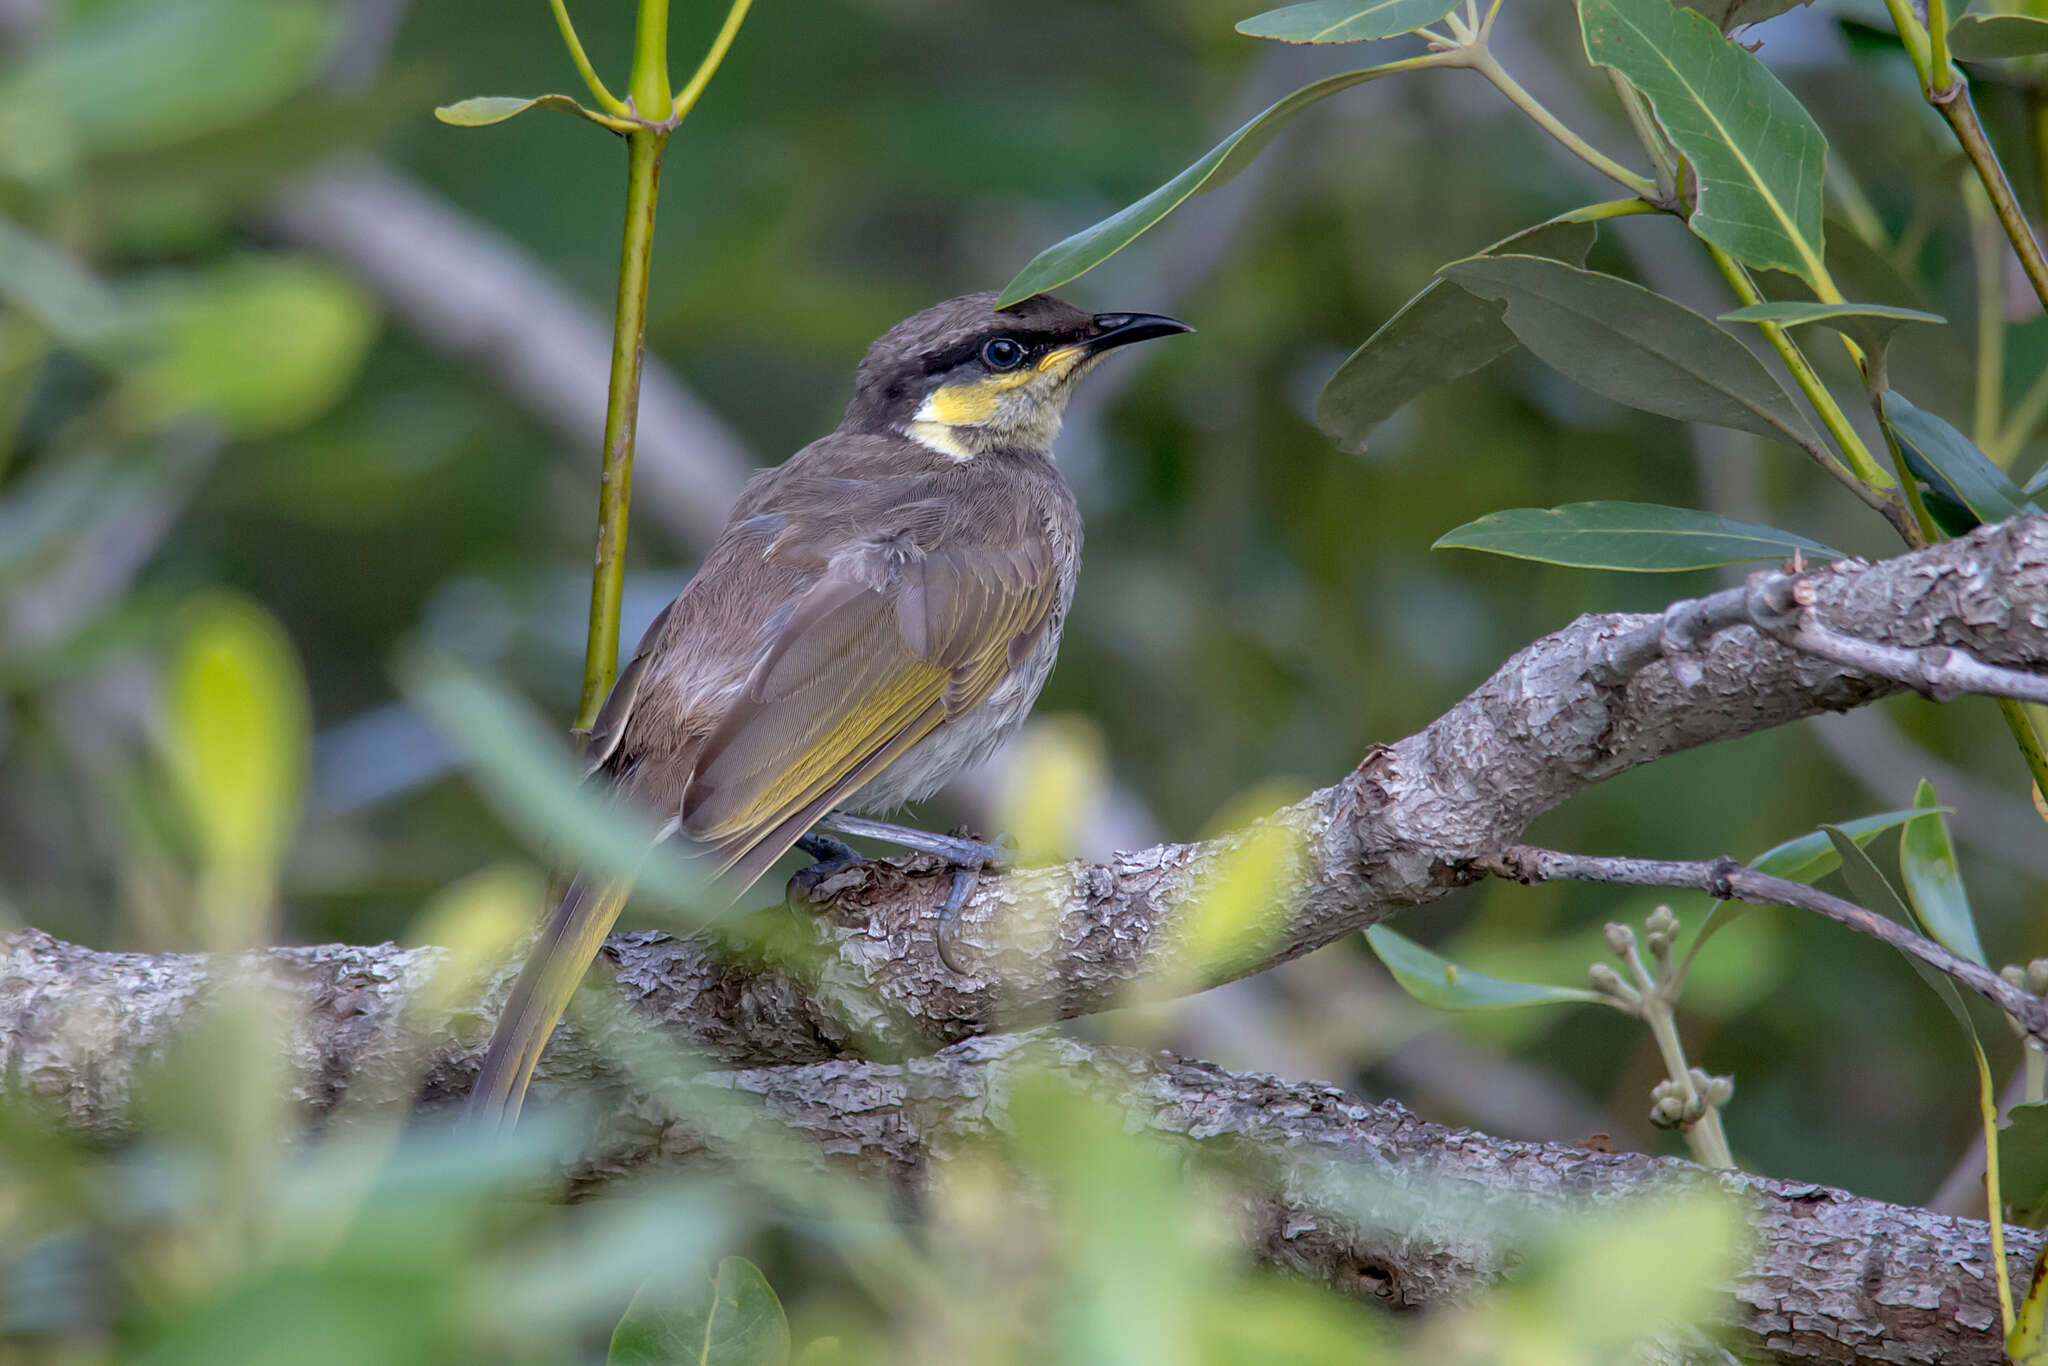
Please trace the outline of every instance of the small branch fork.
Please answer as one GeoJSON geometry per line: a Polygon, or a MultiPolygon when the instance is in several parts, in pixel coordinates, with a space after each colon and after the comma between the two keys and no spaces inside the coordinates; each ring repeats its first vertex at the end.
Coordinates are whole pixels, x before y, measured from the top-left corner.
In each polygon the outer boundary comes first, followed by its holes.
{"type": "Polygon", "coordinates": [[[2030,1038],[2048,1042],[2048,1002],[1878,913],[1812,886],[1756,871],[1726,857],[1709,861],[1671,861],[1613,856],[1591,856],[1515,844],[1496,856],[1473,859],[1468,865],[1477,871],[1527,884],[1564,880],[1690,889],[1721,899],[1760,905],[1781,905],[1816,913],[1883,942],[1923,962],[1979,994],[2013,1018],[2030,1038]]]}
{"type": "Polygon", "coordinates": [[[2048,705],[2048,675],[1986,663],[1960,649],[1937,645],[1908,649],[1839,632],[1820,621],[1814,610],[1816,587],[1796,559],[1790,568],[1755,572],[1744,585],[1670,605],[1658,620],[1611,642],[1599,669],[1605,682],[1619,681],[1661,658],[1669,663],[1682,684],[1695,684],[1701,667],[1693,658],[1714,634],[1745,625],[1791,649],[1906,686],[1941,702],[1969,693],[2048,705]]]}

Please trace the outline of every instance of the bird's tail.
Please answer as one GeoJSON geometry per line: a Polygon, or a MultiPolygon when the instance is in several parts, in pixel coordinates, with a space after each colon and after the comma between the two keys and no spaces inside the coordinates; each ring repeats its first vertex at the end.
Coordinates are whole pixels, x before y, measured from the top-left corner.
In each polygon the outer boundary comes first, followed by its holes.
{"type": "Polygon", "coordinates": [[[538,1059],[579,984],[627,900],[631,884],[619,880],[592,882],[580,877],[573,881],[548,917],[501,1013],[465,1111],[470,1121],[494,1130],[515,1121],[538,1059]]]}

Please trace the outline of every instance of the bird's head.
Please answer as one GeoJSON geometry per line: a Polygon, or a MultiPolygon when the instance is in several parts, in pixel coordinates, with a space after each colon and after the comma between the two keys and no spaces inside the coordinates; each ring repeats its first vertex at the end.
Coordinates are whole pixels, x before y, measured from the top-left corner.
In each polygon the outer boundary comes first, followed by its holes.
{"type": "Polygon", "coordinates": [[[998,448],[1049,451],[1076,381],[1109,350],[1126,344],[1194,329],[1161,315],[1134,313],[1089,314],[1046,294],[1003,309],[994,308],[995,294],[984,292],[957,297],[912,316],[873,343],[857,370],[855,396],[847,411],[844,429],[896,433],[962,462],[998,448]]]}

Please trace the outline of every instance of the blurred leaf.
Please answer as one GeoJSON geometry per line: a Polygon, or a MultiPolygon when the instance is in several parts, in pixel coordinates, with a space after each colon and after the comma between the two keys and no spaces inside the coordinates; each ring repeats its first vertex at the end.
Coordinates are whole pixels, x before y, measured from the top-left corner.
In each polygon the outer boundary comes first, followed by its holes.
{"type": "Polygon", "coordinates": [[[678,1287],[661,1272],[644,1282],[612,1335],[606,1366],[782,1366],[790,1360],[791,1338],[781,1303],[759,1268],[744,1258],[729,1255],[720,1261],[714,1274],[703,1277],[694,1287],[678,1287]]]}
{"type": "Polygon", "coordinates": [[[1745,306],[1720,315],[1722,322],[1775,323],[1788,327],[1811,323],[1824,323],[1852,338],[1866,350],[1882,355],[1898,327],[1908,323],[1946,324],[1947,319],[1935,314],[1898,306],[1875,304],[1828,304],[1811,301],[1776,301],[1745,306]]]}
{"type": "Polygon", "coordinates": [[[1085,832],[1083,826],[1101,802],[1108,782],[1101,730],[1088,718],[1074,713],[1034,718],[1009,746],[1010,761],[997,803],[996,828],[1016,841],[1018,861],[1026,866],[1056,862],[1072,856],[1085,832]]]}
{"type": "MultiPolygon", "coordinates": [[[[1839,868],[1841,859],[1829,834],[1823,829],[1780,844],[1764,852],[1747,865],[1755,871],[1809,885],[1839,868]]],[[[1860,847],[1886,830],[1903,825],[1923,814],[1920,807],[1886,812],[1845,821],[1835,827],[1855,841],[1860,847]]],[[[1715,901],[1687,956],[1690,961],[1713,934],[1761,907],[1753,903],[1715,901]]]]}
{"type": "MultiPolygon", "coordinates": [[[[1355,453],[1364,451],[1370,431],[1426,390],[1484,367],[1518,345],[1498,309],[1441,279],[1435,279],[1385,322],[1340,366],[1319,395],[1315,415],[1316,424],[1342,448],[1355,453]]],[[[1597,223],[1553,220],[1511,235],[1480,252],[1485,256],[1512,249],[1516,254],[1546,257],[1581,266],[1597,237],[1597,223]]]]}
{"type": "MultiPolygon", "coordinates": [[[[1188,913],[1187,930],[1177,946],[1175,960],[1160,967],[1177,981],[1223,980],[1259,963],[1283,935],[1291,918],[1290,902],[1282,892],[1297,877],[1304,848],[1301,834],[1288,822],[1267,818],[1241,828],[1224,840],[1223,847],[1202,869],[1198,899],[1188,913]]],[[[1276,804],[1268,792],[1262,810],[1271,810],[1276,804]]]]}
{"type": "Polygon", "coordinates": [[[1956,20],[1948,32],[1952,56],[1963,61],[1980,61],[2048,54],[2048,19],[2024,14],[1966,14],[1956,20]]]}
{"type": "MultiPolygon", "coordinates": [[[[2009,1221],[2035,1228],[2048,1226],[2048,1104],[2034,1103],[2012,1106],[2008,1125],[1999,1132],[1999,1182],[2009,1221]]],[[[2037,1350],[2048,1350],[2048,1345],[2037,1344],[2037,1350]]]]}
{"type": "Polygon", "coordinates": [[[1887,389],[1881,398],[1884,424],[1897,443],[1906,467],[1923,483],[1926,508],[1949,536],[1961,535],[1979,525],[2004,520],[2034,507],[2006,473],[1948,422],[1911,404],[1899,391],[1887,389]]]}
{"type": "Polygon", "coordinates": [[[1607,1003],[1607,998],[1589,989],[1507,981],[1465,969],[1379,923],[1364,930],[1367,941],[1403,989],[1421,1002],[1446,1010],[1494,1010],[1563,1003],[1607,1003]]]}
{"type": "Polygon", "coordinates": [[[696,907],[702,900],[703,880],[680,854],[666,845],[655,847],[656,826],[643,814],[583,785],[560,734],[543,727],[531,710],[497,683],[447,655],[422,656],[401,667],[401,681],[408,700],[465,756],[483,793],[503,818],[538,850],[636,879],[636,886],[675,908],[696,907]]]}
{"type": "Polygon", "coordinates": [[[2032,497],[2048,490],[2048,463],[2044,463],[2028,480],[2022,489],[2023,494],[2032,497]]]}
{"type": "MultiPolygon", "coordinates": [[[[204,598],[191,609],[191,622],[166,671],[165,757],[209,867],[236,884],[222,895],[264,896],[298,820],[310,738],[309,703],[296,656],[281,626],[257,605],[223,594],[204,598]]],[[[252,925],[216,923],[221,936],[210,947],[239,947],[258,940],[252,925]]],[[[223,914],[261,908],[222,906],[223,914]]]]}
{"type": "Polygon", "coordinates": [[[2037,1257],[2026,1295],[2018,1307],[2013,1328],[2006,1340],[2006,1350],[2015,1366],[2048,1366],[2048,1249],[2037,1257]]]}
{"type": "Polygon", "coordinates": [[[1688,8],[1699,12],[1711,21],[1725,34],[1744,26],[1758,24],[1801,5],[1810,4],[1813,0],[1675,0],[1688,8]]]}
{"type": "Polygon", "coordinates": [[[1116,214],[1041,251],[1004,288],[996,304],[1001,308],[1069,282],[1108,258],[1158,222],[1189,197],[1219,187],[1235,175],[1302,109],[1341,91],[1408,67],[1404,62],[1337,74],[1303,87],[1268,107],[1167,183],[1116,214]]]}
{"type": "Polygon", "coordinates": [[[274,106],[313,77],[327,42],[326,9],[312,0],[187,0],[178,4],[133,0],[83,8],[81,20],[41,46],[26,63],[0,81],[0,172],[39,180],[72,159],[165,146],[253,118],[274,106]]]}
{"type": "Polygon", "coordinates": [[[1580,10],[1585,49],[1591,62],[1617,70],[1647,97],[1676,148],[1689,159],[1698,178],[1698,197],[1689,223],[1697,234],[1750,266],[1790,271],[1824,294],[1822,191],[1827,142],[1809,114],[1754,54],[1725,37],[1708,19],[1663,0],[1582,0],[1580,10]]]}
{"type": "Polygon", "coordinates": [[[544,108],[570,113],[609,129],[613,123],[603,115],[584,106],[570,96],[559,94],[547,94],[539,97],[474,97],[434,109],[434,117],[443,123],[459,127],[483,127],[506,121],[529,109],[544,108]]]}
{"type": "Polygon", "coordinates": [[[1915,805],[1922,812],[1907,823],[1901,837],[1901,873],[1912,908],[1929,936],[1958,955],[1985,966],[1987,961],[1974,923],[1952,838],[1931,784],[1923,778],[1917,787],[1915,805]]]}
{"type": "Polygon", "coordinates": [[[1296,44],[1329,44],[1384,39],[1433,23],[1456,6],[1459,0],[1312,0],[1263,13],[1235,25],[1240,34],[1296,44]]]}
{"type": "Polygon", "coordinates": [[[0,215],[0,298],[31,316],[60,343],[82,355],[111,363],[124,358],[138,340],[134,323],[119,306],[113,293],[86,267],[65,252],[0,215]]]}
{"type": "Polygon", "coordinates": [[[1617,402],[1683,420],[1708,422],[1810,445],[1816,440],[1781,386],[1743,344],[1698,313],[1629,281],[1537,257],[1509,255],[1466,259],[1446,266],[1440,273],[1481,298],[1505,301],[1504,323],[1530,351],[1574,381],[1617,402]]]}
{"type": "Polygon", "coordinates": [[[353,382],[377,330],[379,317],[366,295],[346,274],[310,261],[280,256],[242,258],[208,270],[160,276],[134,290],[133,303],[164,340],[164,349],[135,378],[148,404],[163,418],[197,412],[224,424],[237,437],[272,435],[304,425],[332,405],[353,382]]]}
{"type": "Polygon", "coordinates": [[[1584,502],[1548,509],[1530,508],[1494,512],[1442,535],[1431,548],[1461,548],[1560,565],[1642,572],[1668,572],[1787,557],[1796,549],[1811,559],[1839,559],[1842,553],[1805,537],[1692,509],[1625,502],[1584,502]]]}

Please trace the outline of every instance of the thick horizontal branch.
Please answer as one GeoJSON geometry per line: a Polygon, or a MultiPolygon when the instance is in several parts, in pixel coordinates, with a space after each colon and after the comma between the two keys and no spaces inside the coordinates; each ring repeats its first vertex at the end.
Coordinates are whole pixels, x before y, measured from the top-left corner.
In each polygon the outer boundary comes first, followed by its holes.
{"type": "MultiPolygon", "coordinates": [[[[1260,1258],[1355,1294],[1407,1309],[1439,1304],[1491,1283],[1514,1263],[1520,1240],[1554,1221],[1656,1192],[1708,1186],[1742,1203],[1751,1234],[1748,1264],[1731,1286],[1724,1319],[1738,1357],[1793,1362],[2003,1362],[1985,1224],[1855,1197],[1827,1187],[1703,1169],[1674,1159],[1500,1140],[1423,1122],[1396,1104],[1367,1105],[1331,1087],[1228,1072],[1204,1063],[1031,1035],[971,1040],[929,1057],[891,1065],[847,1060],[715,1074],[699,1083],[758,1097],[777,1124],[809,1136],[828,1161],[920,1189],[931,1163],[1003,1132],[1010,1083],[1025,1067],[1039,1065],[1094,1088],[1127,1111],[1130,1127],[1185,1145],[1241,1177],[1247,1229],[1260,1258]]],[[[582,1172],[589,1184],[651,1165],[702,1163],[736,1138],[710,1144],[672,1114],[690,1109],[688,1089],[669,1105],[631,1099],[617,1113],[623,1145],[582,1172]]],[[[2010,1274],[2023,1285],[2043,1235],[2009,1229],[2010,1274]]]]}

